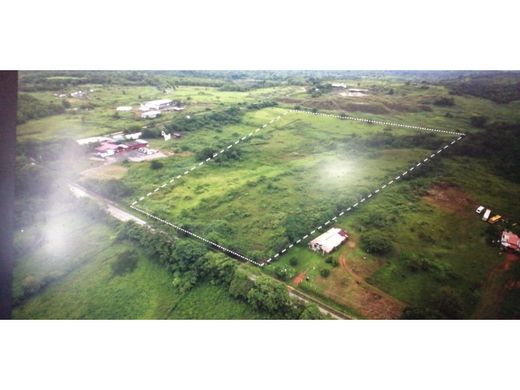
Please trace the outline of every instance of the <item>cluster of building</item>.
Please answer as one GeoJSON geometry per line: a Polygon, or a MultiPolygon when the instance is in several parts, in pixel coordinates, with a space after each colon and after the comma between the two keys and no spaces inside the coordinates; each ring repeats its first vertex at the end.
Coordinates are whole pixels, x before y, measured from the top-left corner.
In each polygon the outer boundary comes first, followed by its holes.
{"type": "Polygon", "coordinates": [[[145,154],[150,154],[151,150],[148,147],[148,142],[139,138],[143,134],[140,132],[130,134],[116,133],[106,136],[93,137],[77,140],[78,144],[82,145],[99,144],[99,145],[95,147],[96,156],[104,158],[123,152],[127,152],[137,150],[145,154]]]}
{"type": "Polygon", "coordinates": [[[146,118],[155,118],[165,111],[181,111],[185,109],[177,104],[173,100],[167,99],[160,99],[146,102],[141,104],[139,108],[141,118],[145,119],[146,118]]]}
{"type": "MultiPolygon", "coordinates": [[[[507,250],[511,250],[520,253],[520,237],[516,234],[508,230],[504,230],[502,233],[500,242],[502,247],[507,250]]],[[[491,216],[492,212],[492,209],[487,209],[483,206],[479,206],[475,212],[478,214],[482,214],[482,220],[491,224],[494,224],[504,219],[502,216],[498,214],[491,216]]],[[[514,227],[516,224],[513,224],[514,227]]]]}
{"type": "MultiPolygon", "coordinates": [[[[184,107],[181,107],[178,102],[176,102],[170,99],[159,99],[146,102],[140,104],[138,110],[140,118],[145,119],[151,119],[155,118],[159,116],[164,112],[171,111],[180,111],[184,110],[184,107]]],[[[129,112],[133,111],[133,106],[120,106],[116,108],[116,112],[129,112]]]]}

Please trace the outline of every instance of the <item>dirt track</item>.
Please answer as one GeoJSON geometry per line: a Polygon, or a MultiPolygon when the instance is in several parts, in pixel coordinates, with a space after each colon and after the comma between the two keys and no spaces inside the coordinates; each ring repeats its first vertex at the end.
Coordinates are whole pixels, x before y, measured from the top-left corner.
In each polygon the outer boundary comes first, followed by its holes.
{"type": "Polygon", "coordinates": [[[355,282],[350,295],[356,300],[357,305],[356,309],[368,318],[379,319],[394,319],[399,317],[405,306],[405,304],[383,291],[365,281],[365,279],[354,272],[349,265],[345,255],[341,255],[339,260],[341,266],[355,282]]]}

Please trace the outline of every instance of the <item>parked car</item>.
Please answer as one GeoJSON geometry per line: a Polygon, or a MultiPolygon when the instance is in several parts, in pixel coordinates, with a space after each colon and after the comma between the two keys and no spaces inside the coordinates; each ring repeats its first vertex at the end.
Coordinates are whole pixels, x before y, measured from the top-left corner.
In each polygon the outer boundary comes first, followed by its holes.
{"type": "Polygon", "coordinates": [[[487,221],[491,213],[491,210],[490,209],[486,209],[486,210],[482,218],[483,221],[487,221]]]}
{"type": "Polygon", "coordinates": [[[476,213],[479,214],[483,213],[482,212],[485,208],[484,206],[480,206],[476,209],[476,213]]]}
{"type": "Polygon", "coordinates": [[[493,224],[497,222],[502,218],[500,214],[499,216],[498,214],[496,215],[491,218],[490,218],[488,222],[491,224],[493,224]]]}

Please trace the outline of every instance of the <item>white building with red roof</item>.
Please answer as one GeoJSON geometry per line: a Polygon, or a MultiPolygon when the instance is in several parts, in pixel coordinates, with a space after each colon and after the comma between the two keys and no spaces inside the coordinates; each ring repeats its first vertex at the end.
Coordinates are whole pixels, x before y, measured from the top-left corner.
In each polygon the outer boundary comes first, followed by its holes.
{"type": "Polygon", "coordinates": [[[509,231],[503,231],[502,234],[501,240],[501,244],[504,248],[511,249],[515,251],[520,252],[520,237],[517,235],[509,231]]]}

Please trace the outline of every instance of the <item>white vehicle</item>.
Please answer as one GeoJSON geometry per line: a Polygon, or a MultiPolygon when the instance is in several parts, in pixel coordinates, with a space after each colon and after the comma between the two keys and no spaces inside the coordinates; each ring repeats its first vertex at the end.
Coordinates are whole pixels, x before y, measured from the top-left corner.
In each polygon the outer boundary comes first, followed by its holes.
{"type": "Polygon", "coordinates": [[[476,213],[479,214],[483,213],[482,212],[485,208],[484,206],[480,206],[476,209],[476,213]]]}
{"type": "Polygon", "coordinates": [[[491,213],[491,210],[490,209],[486,209],[486,210],[482,218],[483,221],[487,221],[491,213]]]}
{"type": "Polygon", "coordinates": [[[113,150],[107,150],[106,152],[102,152],[97,154],[99,157],[104,158],[111,156],[113,156],[115,154],[113,150]]]}

